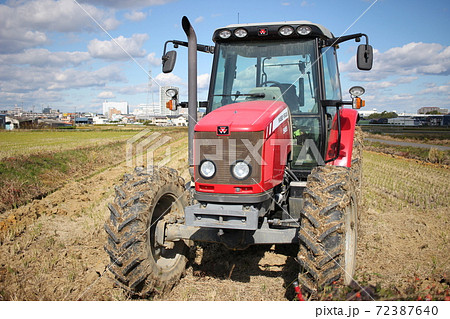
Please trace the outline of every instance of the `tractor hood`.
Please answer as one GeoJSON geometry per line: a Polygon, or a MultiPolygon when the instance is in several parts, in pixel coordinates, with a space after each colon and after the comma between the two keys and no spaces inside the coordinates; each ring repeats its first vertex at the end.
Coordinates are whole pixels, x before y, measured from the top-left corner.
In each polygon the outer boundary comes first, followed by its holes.
{"type": "Polygon", "coordinates": [[[213,111],[202,118],[195,127],[195,131],[200,132],[216,132],[219,126],[227,126],[230,132],[259,131],[263,131],[271,125],[272,125],[273,129],[286,119],[288,116],[288,107],[284,102],[276,101],[258,100],[260,101],[252,101],[236,103],[223,106],[213,111]]]}

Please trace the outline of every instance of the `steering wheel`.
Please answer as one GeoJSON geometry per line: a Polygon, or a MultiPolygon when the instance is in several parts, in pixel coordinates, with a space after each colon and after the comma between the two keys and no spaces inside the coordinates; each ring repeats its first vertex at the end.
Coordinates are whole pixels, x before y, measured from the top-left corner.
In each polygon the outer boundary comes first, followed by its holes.
{"type": "Polygon", "coordinates": [[[282,83],[275,81],[263,81],[265,82],[261,83],[261,86],[267,86],[267,84],[272,84],[279,85],[282,83]]]}

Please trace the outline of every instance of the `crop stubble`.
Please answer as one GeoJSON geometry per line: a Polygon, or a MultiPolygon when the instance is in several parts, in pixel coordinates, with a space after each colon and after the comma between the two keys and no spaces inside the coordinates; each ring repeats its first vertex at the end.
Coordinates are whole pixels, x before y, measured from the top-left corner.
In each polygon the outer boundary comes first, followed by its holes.
{"type": "MultiPolygon", "coordinates": [[[[121,290],[114,287],[105,268],[109,261],[102,247],[106,238],[102,225],[108,214],[106,206],[113,198],[113,186],[129,168],[122,163],[83,180],[70,182],[45,198],[7,212],[18,217],[17,225],[8,230],[0,246],[0,299],[11,300],[124,300],[128,298],[121,290]]],[[[419,278],[422,285],[440,284],[448,279],[450,262],[448,251],[449,241],[448,182],[450,175],[448,168],[370,152],[364,152],[363,213],[360,220],[359,245],[357,259],[357,280],[394,288],[399,297],[407,295],[410,282],[419,278]]],[[[253,247],[245,251],[229,251],[218,245],[198,245],[191,250],[192,262],[180,284],[169,295],[155,296],[155,300],[285,300],[293,297],[285,291],[296,277],[297,265],[293,258],[297,251],[281,250],[271,247],[253,247]]],[[[173,156],[169,166],[183,170],[183,178],[188,177],[185,165],[187,143],[185,139],[172,142],[173,156]]],[[[164,156],[164,150],[160,150],[160,156],[164,156]]]]}

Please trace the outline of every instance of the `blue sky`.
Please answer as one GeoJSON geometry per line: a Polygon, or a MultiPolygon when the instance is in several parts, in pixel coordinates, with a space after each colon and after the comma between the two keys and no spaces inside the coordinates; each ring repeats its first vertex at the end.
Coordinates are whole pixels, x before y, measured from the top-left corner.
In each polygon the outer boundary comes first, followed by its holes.
{"type": "MultiPolygon", "coordinates": [[[[158,100],[158,93],[149,94],[148,77],[149,69],[154,80],[150,89],[157,92],[159,85],[175,85],[181,88],[181,99],[187,100],[187,49],[178,48],[178,58],[174,73],[167,75],[161,74],[160,59],[165,41],[173,39],[186,40],[180,24],[182,16],[186,15],[193,23],[199,43],[212,44],[211,35],[216,28],[239,22],[244,23],[306,20],[325,25],[335,36],[361,32],[367,34],[375,51],[374,69],[370,72],[356,71],[354,57],[358,43],[351,41],[341,44],[338,52],[344,97],[349,98],[348,88],[356,84],[366,87],[366,108],[402,112],[413,112],[424,105],[450,108],[450,35],[450,2],[442,0],[419,1],[415,0],[294,0],[233,0],[223,1],[201,0],[42,0],[0,1],[0,110],[19,105],[25,109],[38,111],[47,106],[67,112],[80,111],[101,112],[102,101],[127,101],[132,108],[139,104],[158,100]],[[126,49],[129,55],[125,54],[116,42],[126,49]]],[[[199,53],[199,99],[206,98],[212,55],[199,53]]]]}

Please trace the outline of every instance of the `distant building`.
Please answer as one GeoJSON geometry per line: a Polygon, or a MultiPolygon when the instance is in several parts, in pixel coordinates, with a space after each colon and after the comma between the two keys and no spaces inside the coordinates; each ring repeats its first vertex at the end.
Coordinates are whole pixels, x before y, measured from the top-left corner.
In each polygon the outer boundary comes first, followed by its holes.
{"type": "Polygon", "coordinates": [[[23,112],[23,108],[16,105],[13,110],[12,109],[10,113],[15,116],[21,116],[23,112]]]}
{"type": "Polygon", "coordinates": [[[436,112],[440,114],[448,114],[450,110],[437,107],[423,107],[418,110],[419,115],[420,114],[426,114],[432,112],[436,112]]]}
{"type": "Polygon", "coordinates": [[[178,117],[174,118],[171,120],[174,125],[177,126],[188,126],[188,122],[186,117],[185,116],[179,115],[178,117]]]}
{"type": "Polygon", "coordinates": [[[108,111],[107,115],[108,119],[112,119],[118,115],[124,114],[128,114],[126,113],[122,113],[121,110],[116,109],[114,108],[110,108],[108,111]]]}
{"type": "Polygon", "coordinates": [[[147,120],[155,116],[161,115],[160,114],[160,105],[158,104],[153,104],[155,105],[149,104],[140,104],[133,110],[132,114],[136,116],[137,119],[147,120]]]}
{"type": "Polygon", "coordinates": [[[5,129],[6,121],[6,115],[4,114],[0,114],[0,129],[5,129]]]}
{"type": "Polygon", "coordinates": [[[399,117],[395,118],[389,118],[388,120],[388,124],[406,126],[419,126],[421,125],[421,121],[419,119],[410,117],[399,117]]]}
{"type": "Polygon", "coordinates": [[[377,113],[377,109],[375,108],[371,110],[358,110],[358,114],[362,117],[366,117],[371,115],[375,113],[377,113]]]}
{"type": "Polygon", "coordinates": [[[188,114],[188,109],[187,107],[185,108],[179,108],[179,114],[181,115],[185,115],[187,118],[188,114]]]}
{"type": "Polygon", "coordinates": [[[107,117],[103,116],[94,116],[93,119],[93,124],[99,125],[100,124],[107,124],[109,121],[107,117]]]}
{"type": "Polygon", "coordinates": [[[156,116],[152,118],[151,122],[153,125],[162,126],[168,126],[170,121],[167,116],[156,116]]]}
{"type": "Polygon", "coordinates": [[[76,118],[76,114],[74,113],[63,113],[62,115],[61,113],[59,117],[61,121],[66,123],[73,124],[74,119],[76,118]]]}
{"type": "Polygon", "coordinates": [[[110,109],[114,109],[121,112],[118,114],[129,114],[129,107],[128,102],[109,102],[105,101],[103,104],[103,115],[108,115],[109,117],[110,109]]]}
{"type": "Polygon", "coordinates": [[[5,119],[5,129],[8,130],[18,129],[20,127],[20,123],[19,120],[11,116],[6,116],[5,119]]]}
{"type": "Polygon", "coordinates": [[[93,124],[93,119],[90,117],[79,117],[75,118],[75,124],[93,124]]]}
{"type": "Polygon", "coordinates": [[[72,126],[71,124],[63,122],[58,120],[52,119],[38,119],[38,127],[40,128],[47,127],[52,128],[56,128],[72,126]]]}
{"type": "Polygon", "coordinates": [[[450,115],[444,115],[443,118],[442,125],[445,126],[450,126],[450,115]]]}

